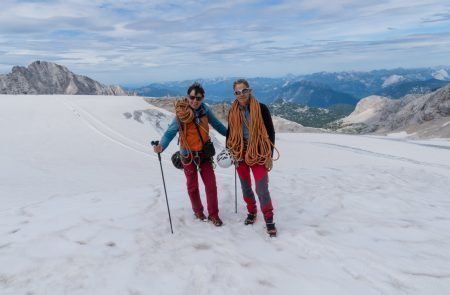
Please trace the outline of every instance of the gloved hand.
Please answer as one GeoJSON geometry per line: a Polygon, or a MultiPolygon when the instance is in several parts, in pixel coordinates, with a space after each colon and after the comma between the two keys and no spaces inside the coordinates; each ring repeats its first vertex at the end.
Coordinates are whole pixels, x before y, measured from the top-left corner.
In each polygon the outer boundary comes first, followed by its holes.
{"type": "Polygon", "coordinates": [[[265,166],[268,171],[270,171],[273,167],[273,162],[272,158],[268,158],[265,162],[265,166]]]}

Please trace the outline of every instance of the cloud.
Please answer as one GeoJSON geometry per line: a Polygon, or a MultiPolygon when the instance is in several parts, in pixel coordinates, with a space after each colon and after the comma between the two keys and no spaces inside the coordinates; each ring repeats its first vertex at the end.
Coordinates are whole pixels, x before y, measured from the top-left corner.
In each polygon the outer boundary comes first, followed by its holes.
{"type": "Polygon", "coordinates": [[[232,75],[236,72],[254,75],[306,72],[355,68],[409,66],[414,67],[434,53],[428,62],[443,64],[450,59],[450,53],[445,53],[444,47],[449,45],[450,19],[450,5],[444,0],[397,0],[367,1],[345,0],[336,2],[296,0],[233,0],[222,3],[188,0],[184,1],[140,0],[123,1],[103,0],[72,0],[32,1],[4,0],[0,14],[0,65],[24,65],[38,59],[60,62],[72,70],[76,70],[83,74],[91,74],[103,82],[122,83],[130,82],[137,77],[143,82],[158,81],[165,79],[186,79],[198,76],[199,71],[205,75],[232,75]]]}
{"type": "Polygon", "coordinates": [[[442,22],[449,22],[450,20],[450,11],[446,11],[448,12],[438,13],[437,13],[433,15],[428,18],[423,20],[424,23],[442,22]]]}

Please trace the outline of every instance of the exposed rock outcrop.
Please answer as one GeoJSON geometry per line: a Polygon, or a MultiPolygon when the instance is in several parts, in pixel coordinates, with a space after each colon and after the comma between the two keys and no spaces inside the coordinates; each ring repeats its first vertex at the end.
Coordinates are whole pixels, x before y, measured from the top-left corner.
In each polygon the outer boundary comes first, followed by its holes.
{"type": "Polygon", "coordinates": [[[423,138],[439,137],[450,138],[450,85],[438,89],[436,92],[423,95],[409,95],[397,100],[393,100],[377,96],[372,96],[365,98],[360,101],[352,114],[334,123],[334,127],[340,132],[351,133],[365,133],[386,134],[404,131],[414,137],[423,138]]]}
{"type": "Polygon", "coordinates": [[[0,75],[0,94],[68,94],[91,95],[128,95],[120,86],[106,86],[88,77],[74,74],[65,67],[54,63],[42,61],[35,61],[27,67],[15,66],[9,74],[4,75],[0,75]]]}

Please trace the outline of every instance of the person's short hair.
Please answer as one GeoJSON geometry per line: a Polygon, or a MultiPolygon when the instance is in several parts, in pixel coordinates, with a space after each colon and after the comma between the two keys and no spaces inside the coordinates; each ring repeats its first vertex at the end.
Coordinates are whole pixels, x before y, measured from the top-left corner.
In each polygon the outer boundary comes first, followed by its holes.
{"type": "Polygon", "coordinates": [[[249,82],[245,79],[239,79],[235,81],[234,81],[233,85],[233,89],[235,89],[235,86],[238,84],[243,84],[248,88],[250,87],[249,82]]]}
{"type": "Polygon", "coordinates": [[[189,96],[193,89],[195,91],[195,95],[200,94],[204,97],[205,95],[205,91],[199,82],[195,82],[191,85],[190,85],[187,91],[187,96],[188,94],[189,96]]]}

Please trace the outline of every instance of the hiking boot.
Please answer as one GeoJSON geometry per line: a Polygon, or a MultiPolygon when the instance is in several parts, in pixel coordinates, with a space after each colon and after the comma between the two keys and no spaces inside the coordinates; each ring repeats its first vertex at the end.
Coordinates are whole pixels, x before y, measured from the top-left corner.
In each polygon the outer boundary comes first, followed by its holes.
{"type": "Polygon", "coordinates": [[[219,227],[223,225],[223,224],[222,220],[218,217],[208,216],[208,221],[209,221],[215,225],[215,226],[219,227]]]}
{"type": "Polygon", "coordinates": [[[200,219],[198,220],[203,221],[205,222],[207,219],[203,212],[199,212],[201,213],[194,213],[196,219],[200,219]]]}
{"type": "Polygon", "coordinates": [[[244,222],[245,226],[246,225],[254,224],[256,220],[256,214],[250,213],[248,213],[248,215],[244,222]]]}
{"type": "Polygon", "coordinates": [[[276,237],[277,233],[277,230],[275,226],[275,223],[271,222],[273,223],[266,223],[266,225],[267,233],[268,233],[270,237],[276,237]]]}

